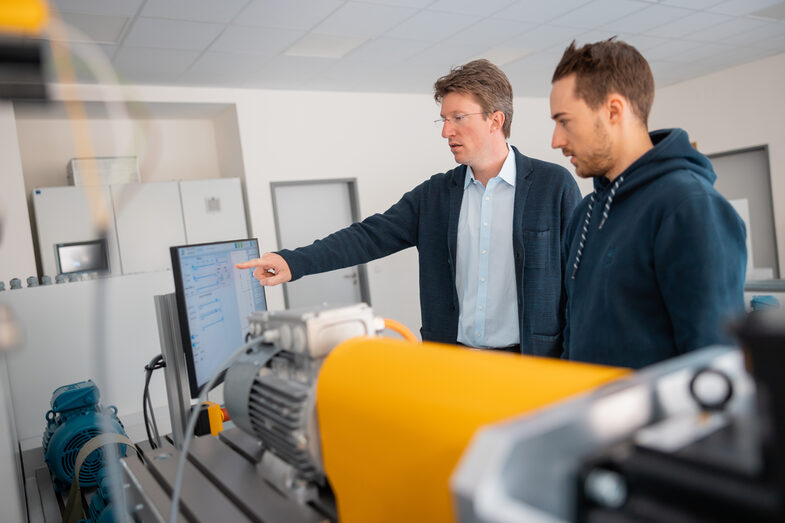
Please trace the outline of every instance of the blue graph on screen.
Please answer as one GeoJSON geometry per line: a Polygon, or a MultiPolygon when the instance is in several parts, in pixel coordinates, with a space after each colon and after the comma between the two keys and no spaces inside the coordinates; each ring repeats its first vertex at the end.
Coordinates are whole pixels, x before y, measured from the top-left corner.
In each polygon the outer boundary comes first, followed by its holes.
{"type": "Polygon", "coordinates": [[[237,270],[235,264],[258,257],[258,246],[256,240],[241,241],[191,246],[179,248],[179,258],[190,338],[190,345],[198,386],[202,385],[218,370],[218,366],[235,350],[243,344],[245,334],[248,330],[248,317],[251,312],[266,309],[264,290],[249,270],[237,270]]]}

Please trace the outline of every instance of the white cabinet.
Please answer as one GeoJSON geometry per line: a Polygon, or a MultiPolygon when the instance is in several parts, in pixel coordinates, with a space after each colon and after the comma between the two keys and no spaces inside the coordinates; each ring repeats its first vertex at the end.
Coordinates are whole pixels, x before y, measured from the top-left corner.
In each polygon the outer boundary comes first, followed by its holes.
{"type": "MultiPolygon", "coordinates": [[[[165,182],[120,184],[100,187],[110,213],[107,245],[110,271],[114,275],[159,271],[171,268],[169,249],[171,246],[241,238],[248,237],[241,183],[237,178],[213,179],[165,182]]],[[[97,234],[93,226],[84,187],[67,186],[37,189],[33,191],[33,201],[43,275],[58,275],[55,245],[60,243],[82,242],[97,239],[97,234]]]]}
{"type": "Polygon", "coordinates": [[[185,232],[179,195],[178,182],[159,182],[139,184],[123,184],[110,186],[113,204],[115,209],[116,225],[123,274],[131,274],[164,270],[171,267],[169,251],[170,246],[185,244],[185,232]]]}
{"type": "Polygon", "coordinates": [[[213,179],[181,181],[179,185],[185,229],[186,244],[194,244],[244,238],[248,236],[245,217],[245,212],[240,178],[224,178],[222,179],[213,179]]]}
{"type": "MultiPolygon", "coordinates": [[[[90,208],[84,187],[65,186],[34,189],[32,199],[37,234],[42,274],[52,276],[59,273],[57,259],[56,244],[82,242],[98,239],[98,232],[94,226],[90,208]]],[[[102,203],[107,206],[109,228],[107,232],[107,251],[110,274],[122,275],[116,230],[114,229],[115,218],[109,188],[105,186],[100,188],[102,203]]]]}

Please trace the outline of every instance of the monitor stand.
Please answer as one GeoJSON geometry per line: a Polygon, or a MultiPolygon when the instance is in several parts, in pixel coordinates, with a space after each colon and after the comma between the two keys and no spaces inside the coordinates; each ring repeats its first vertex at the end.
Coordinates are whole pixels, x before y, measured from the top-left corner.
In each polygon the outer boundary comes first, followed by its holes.
{"type": "Polygon", "coordinates": [[[161,350],[165,363],[165,379],[174,446],[179,450],[182,446],[184,432],[190,410],[190,392],[179,323],[175,293],[154,296],[155,305],[161,350]]]}

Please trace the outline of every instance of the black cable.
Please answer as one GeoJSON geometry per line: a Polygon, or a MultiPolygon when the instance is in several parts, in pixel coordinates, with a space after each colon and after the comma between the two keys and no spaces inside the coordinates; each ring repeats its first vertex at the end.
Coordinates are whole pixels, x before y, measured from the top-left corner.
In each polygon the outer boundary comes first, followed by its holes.
{"type": "Polygon", "coordinates": [[[143,400],[143,415],[145,427],[149,442],[152,448],[157,448],[158,446],[153,438],[150,428],[150,417],[153,416],[153,424],[154,422],[154,414],[149,395],[149,384],[154,370],[165,367],[165,362],[162,355],[160,354],[154,357],[144,368],[146,372],[142,402],[143,400]]]}

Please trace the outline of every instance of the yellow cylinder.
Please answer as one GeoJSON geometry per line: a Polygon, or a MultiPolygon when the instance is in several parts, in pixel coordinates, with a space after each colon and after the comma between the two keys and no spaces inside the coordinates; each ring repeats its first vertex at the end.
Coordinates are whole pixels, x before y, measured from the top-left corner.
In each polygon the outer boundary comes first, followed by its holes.
{"type": "Polygon", "coordinates": [[[453,346],[427,343],[419,344],[386,338],[355,338],[340,345],[328,356],[321,370],[317,386],[317,408],[325,470],[336,496],[339,518],[342,523],[362,522],[449,521],[454,520],[448,485],[449,477],[476,430],[485,425],[518,416],[625,375],[630,370],[498,352],[470,350],[453,346]]]}

